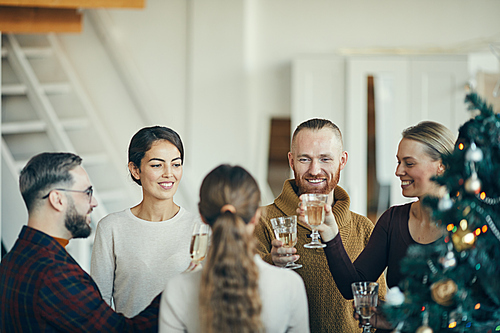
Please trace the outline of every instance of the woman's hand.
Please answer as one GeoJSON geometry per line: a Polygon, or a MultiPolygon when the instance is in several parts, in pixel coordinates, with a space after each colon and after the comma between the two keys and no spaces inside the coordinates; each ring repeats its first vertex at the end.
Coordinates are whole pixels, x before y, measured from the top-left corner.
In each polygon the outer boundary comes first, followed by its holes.
{"type": "MultiPolygon", "coordinates": [[[[322,242],[327,242],[331,240],[336,237],[339,231],[337,223],[333,214],[331,205],[326,203],[324,207],[325,211],[325,220],[323,224],[316,227],[320,234],[322,242]]],[[[309,226],[305,219],[305,212],[304,205],[302,202],[302,196],[300,196],[299,208],[296,210],[299,221],[309,226]]]]}
{"type": "Polygon", "coordinates": [[[198,262],[195,262],[191,261],[188,267],[183,273],[185,273],[192,272],[197,270],[202,269],[202,264],[198,262]]]}
{"type": "MultiPolygon", "coordinates": [[[[392,325],[389,323],[383,315],[382,311],[380,306],[372,308],[374,312],[373,316],[370,319],[370,325],[374,328],[380,329],[389,330],[393,329],[392,325]]],[[[357,313],[355,309],[354,302],[353,303],[353,311],[354,309],[353,317],[359,322],[358,326],[362,329],[362,320],[358,313],[357,313]]]]}

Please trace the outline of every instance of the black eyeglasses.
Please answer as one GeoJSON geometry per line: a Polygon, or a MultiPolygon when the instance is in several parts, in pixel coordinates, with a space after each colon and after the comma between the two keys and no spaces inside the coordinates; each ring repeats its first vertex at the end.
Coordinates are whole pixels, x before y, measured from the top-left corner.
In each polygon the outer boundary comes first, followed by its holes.
{"type": "Polygon", "coordinates": [[[89,199],[89,203],[91,203],[93,195],[93,190],[92,186],[85,190],[74,190],[57,188],[49,191],[49,193],[41,198],[44,199],[48,198],[49,195],[51,191],[56,190],[60,191],[73,192],[85,193],[88,197],[89,199]]]}

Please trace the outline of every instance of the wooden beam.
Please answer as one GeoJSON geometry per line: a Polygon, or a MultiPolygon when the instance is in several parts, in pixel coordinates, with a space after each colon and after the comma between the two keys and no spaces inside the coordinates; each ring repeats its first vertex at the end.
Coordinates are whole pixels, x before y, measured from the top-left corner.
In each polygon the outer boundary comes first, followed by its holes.
{"type": "Polygon", "coordinates": [[[38,7],[61,8],[145,8],[145,0],[0,0],[0,5],[24,7],[38,7]]]}
{"type": "Polygon", "coordinates": [[[0,32],[5,33],[47,33],[51,32],[62,33],[78,33],[82,31],[82,15],[75,9],[36,8],[24,7],[18,7],[0,6],[0,32]]]}

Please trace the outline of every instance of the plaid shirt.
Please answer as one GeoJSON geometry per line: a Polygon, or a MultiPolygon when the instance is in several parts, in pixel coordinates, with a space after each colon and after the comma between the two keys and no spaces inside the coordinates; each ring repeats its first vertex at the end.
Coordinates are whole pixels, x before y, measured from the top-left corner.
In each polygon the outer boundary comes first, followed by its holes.
{"type": "Polygon", "coordinates": [[[13,248],[2,260],[0,264],[0,331],[4,333],[13,332],[129,332],[137,331],[146,332],[158,332],[158,316],[160,295],[155,298],[151,305],[134,318],[130,319],[114,312],[103,300],[97,286],[93,280],[77,263],[56,240],[46,234],[29,227],[24,226],[13,248]]]}

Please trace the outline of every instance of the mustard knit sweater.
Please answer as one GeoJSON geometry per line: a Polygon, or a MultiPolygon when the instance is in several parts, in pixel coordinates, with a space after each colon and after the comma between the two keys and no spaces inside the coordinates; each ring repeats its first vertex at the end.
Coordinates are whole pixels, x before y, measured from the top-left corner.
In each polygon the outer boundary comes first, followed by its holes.
{"type": "MultiPolygon", "coordinates": [[[[352,300],[345,300],[339,291],[330,273],[325,254],[323,249],[307,249],[302,246],[310,241],[311,229],[298,221],[297,231],[298,237],[296,248],[300,257],[297,262],[304,266],[295,271],[304,279],[308,300],[311,333],[332,332],[339,333],[362,332],[353,316],[353,309],[352,300]]],[[[353,262],[367,243],[374,226],[372,222],[367,218],[349,210],[350,199],[346,191],[339,186],[334,189],[334,198],[333,213],[339,226],[340,234],[346,251],[353,262]]],[[[258,251],[263,259],[273,265],[270,252],[272,247],[271,242],[275,237],[269,220],[274,217],[296,215],[299,199],[297,195],[298,191],[294,180],[287,180],[284,184],[282,192],[273,203],[263,208],[261,219],[255,230],[258,251]]],[[[378,280],[380,285],[379,294],[381,298],[386,292],[386,288],[384,274],[378,280]]]]}

